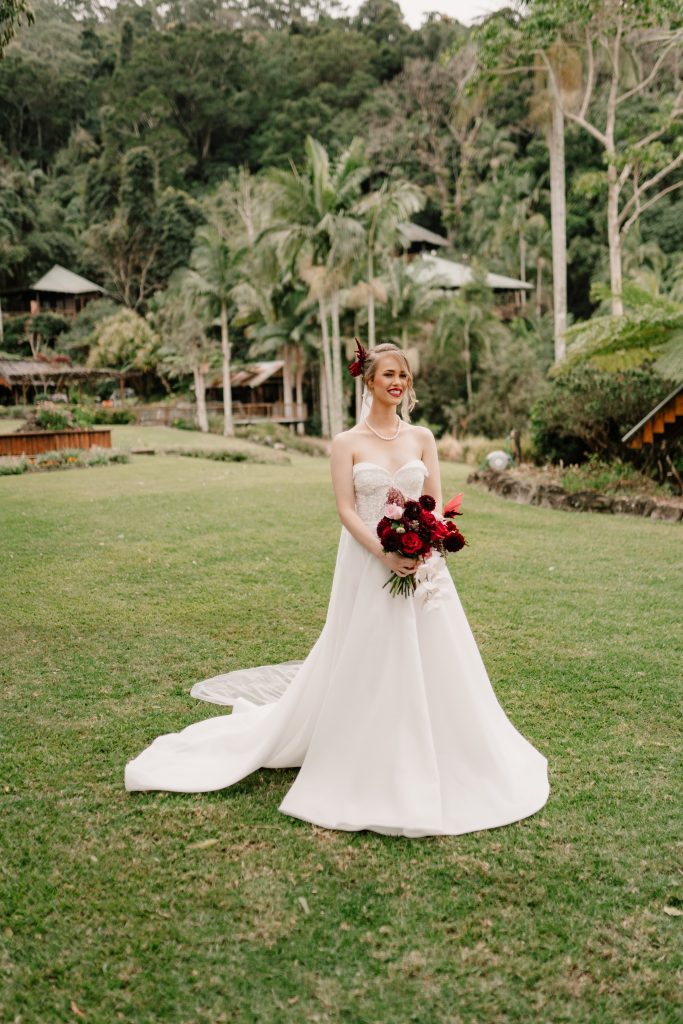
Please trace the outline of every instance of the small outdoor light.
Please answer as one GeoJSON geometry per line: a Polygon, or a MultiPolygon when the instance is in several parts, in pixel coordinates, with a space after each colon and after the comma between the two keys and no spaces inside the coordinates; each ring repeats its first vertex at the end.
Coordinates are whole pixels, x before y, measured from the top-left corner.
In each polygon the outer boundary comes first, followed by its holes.
{"type": "Polygon", "coordinates": [[[501,472],[507,469],[510,462],[510,458],[508,454],[501,450],[495,450],[487,455],[486,460],[490,469],[491,469],[495,472],[501,472]]]}

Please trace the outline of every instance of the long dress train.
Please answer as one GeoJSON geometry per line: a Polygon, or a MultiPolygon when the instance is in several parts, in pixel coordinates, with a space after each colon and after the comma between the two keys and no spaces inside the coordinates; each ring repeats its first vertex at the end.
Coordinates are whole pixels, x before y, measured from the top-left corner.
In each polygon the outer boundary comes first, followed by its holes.
{"type": "MultiPolygon", "coordinates": [[[[445,595],[437,607],[427,608],[413,598],[392,597],[384,588],[388,571],[343,528],[327,616],[321,635],[304,661],[235,672],[196,685],[192,694],[202,699],[233,705],[233,711],[189,726],[179,733],[159,737],[126,767],[126,789],[201,792],[225,788],[259,768],[301,768],[279,808],[284,813],[331,829],[372,831],[413,837],[464,833],[508,824],[537,812],[548,800],[547,760],[513,727],[496,698],[452,580],[447,575],[445,595]]],[[[391,485],[413,499],[421,495],[427,470],[422,460],[411,460],[395,474],[366,461],[353,467],[358,514],[374,530],[391,485]]]]}

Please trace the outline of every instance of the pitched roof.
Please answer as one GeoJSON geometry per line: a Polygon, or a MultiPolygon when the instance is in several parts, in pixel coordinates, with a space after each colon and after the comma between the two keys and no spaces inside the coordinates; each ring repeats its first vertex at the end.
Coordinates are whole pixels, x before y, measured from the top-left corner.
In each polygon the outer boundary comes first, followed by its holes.
{"type": "MultiPolygon", "coordinates": [[[[474,277],[471,267],[440,257],[429,255],[424,255],[409,264],[408,271],[419,282],[434,288],[445,288],[456,289],[472,282],[474,277]]],[[[531,284],[517,279],[493,273],[486,273],[485,282],[487,286],[495,290],[513,291],[533,288],[531,284]]]]}
{"type": "Polygon", "coordinates": [[[408,243],[424,242],[436,246],[448,246],[448,239],[412,222],[405,222],[398,225],[398,231],[408,243]]]}
{"type": "MultiPolygon", "coordinates": [[[[231,371],[231,385],[236,386],[247,386],[254,388],[282,371],[284,364],[283,360],[274,360],[246,364],[231,371]]],[[[206,383],[210,387],[222,387],[222,375],[217,375],[206,383]]]]}
{"type": "Polygon", "coordinates": [[[40,360],[28,359],[0,359],[0,384],[8,387],[24,380],[28,383],[35,380],[42,381],[48,378],[84,378],[103,376],[107,377],[119,376],[120,371],[105,369],[92,369],[85,367],[76,367],[61,363],[53,363],[40,360]]]}
{"type": "Polygon", "coordinates": [[[59,265],[54,265],[47,273],[31,286],[32,290],[47,292],[69,294],[73,295],[104,291],[102,287],[59,265]]]}

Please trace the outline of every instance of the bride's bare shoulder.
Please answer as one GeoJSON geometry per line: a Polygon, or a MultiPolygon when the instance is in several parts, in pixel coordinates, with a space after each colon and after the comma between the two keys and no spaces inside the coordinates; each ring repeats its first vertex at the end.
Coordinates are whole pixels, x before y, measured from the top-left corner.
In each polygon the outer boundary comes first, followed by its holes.
{"type": "Polygon", "coordinates": [[[358,424],[354,426],[335,435],[331,442],[333,451],[336,448],[343,450],[353,447],[361,431],[358,424]]]}
{"type": "Polygon", "coordinates": [[[412,432],[414,436],[424,443],[434,442],[434,436],[431,430],[425,426],[413,424],[407,424],[407,429],[412,432]]]}

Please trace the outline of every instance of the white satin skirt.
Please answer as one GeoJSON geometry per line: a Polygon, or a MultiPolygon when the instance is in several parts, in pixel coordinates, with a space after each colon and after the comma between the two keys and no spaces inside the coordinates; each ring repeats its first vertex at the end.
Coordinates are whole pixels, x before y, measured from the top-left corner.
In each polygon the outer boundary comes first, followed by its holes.
{"type": "Polygon", "coordinates": [[[388,576],[382,564],[343,529],[325,628],[305,661],[232,672],[195,685],[191,693],[200,699],[231,706],[234,710],[192,725],[180,732],[159,737],[125,767],[125,787],[131,791],[159,790],[190,793],[224,789],[259,768],[300,768],[279,809],[286,814],[332,830],[364,830],[403,836],[454,835],[506,825],[535,813],[548,801],[547,759],[513,727],[496,698],[452,580],[438,608],[424,608],[413,598],[392,597],[383,586],[388,576]]]}

